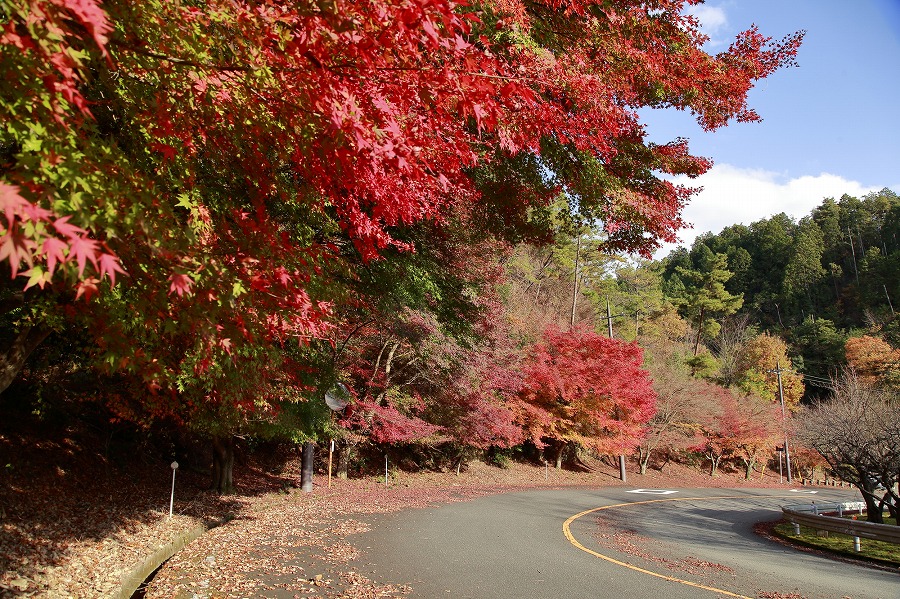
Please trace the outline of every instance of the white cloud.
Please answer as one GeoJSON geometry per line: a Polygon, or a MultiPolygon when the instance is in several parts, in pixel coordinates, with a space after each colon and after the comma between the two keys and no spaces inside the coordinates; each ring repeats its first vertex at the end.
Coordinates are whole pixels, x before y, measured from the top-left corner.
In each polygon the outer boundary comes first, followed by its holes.
{"type": "MultiPolygon", "coordinates": [[[[866,186],[836,175],[825,173],[815,176],[804,176],[783,182],[777,173],[756,169],[744,169],[725,164],[718,164],[702,176],[693,180],[683,177],[673,178],[674,182],[692,187],[703,187],[702,191],[693,198],[684,211],[683,218],[687,223],[693,224],[693,228],[684,230],[679,233],[683,245],[688,248],[699,234],[710,231],[716,233],[733,224],[749,224],[782,212],[797,220],[807,215],[827,197],[838,199],[845,194],[858,197],[880,189],[866,186]]],[[[665,256],[677,245],[667,244],[654,254],[658,259],[665,256]]]]}
{"type": "Polygon", "coordinates": [[[710,36],[720,31],[728,25],[728,20],[725,12],[723,8],[704,4],[689,6],[685,11],[686,14],[696,17],[700,21],[702,30],[710,36]]]}
{"type": "Polygon", "coordinates": [[[685,14],[693,16],[699,20],[701,31],[710,38],[706,45],[711,49],[727,46],[730,42],[728,38],[729,23],[724,6],[713,6],[705,4],[688,6],[685,10],[685,14]]]}

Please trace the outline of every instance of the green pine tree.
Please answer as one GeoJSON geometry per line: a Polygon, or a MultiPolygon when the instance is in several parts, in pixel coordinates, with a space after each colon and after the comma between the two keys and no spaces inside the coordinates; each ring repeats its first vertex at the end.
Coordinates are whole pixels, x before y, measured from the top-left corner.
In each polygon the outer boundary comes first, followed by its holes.
{"type": "Polygon", "coordinates": [[[679,266],[676,271],[684,285],[683,295],[675,299],[685,317],[696,323],[697,331],[693,354],[698,355],[701,336],[715,337],[721,325],[712,317],[732,315],[743,306],[743,294],[734,295],[725,290],[725,284],[734,274],[728,270],[728,260],[726,254],[715,254],[705,247],[698,259],[699,268],[695,269],[679,266]]]}

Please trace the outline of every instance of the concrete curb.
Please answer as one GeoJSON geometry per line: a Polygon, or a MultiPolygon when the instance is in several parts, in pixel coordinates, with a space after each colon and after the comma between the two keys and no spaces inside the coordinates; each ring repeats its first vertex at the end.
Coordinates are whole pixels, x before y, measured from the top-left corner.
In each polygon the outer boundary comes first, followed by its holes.
{"type": "Polygon", "coordinates": [[[123,575],[120,589],[108,596],[108,599],[130,599],[143,582],[162,564],[189,543],[209,530],[206,525],[200,525],[179,534],[171,541],[159,548],[129,572],[123,575]]]}

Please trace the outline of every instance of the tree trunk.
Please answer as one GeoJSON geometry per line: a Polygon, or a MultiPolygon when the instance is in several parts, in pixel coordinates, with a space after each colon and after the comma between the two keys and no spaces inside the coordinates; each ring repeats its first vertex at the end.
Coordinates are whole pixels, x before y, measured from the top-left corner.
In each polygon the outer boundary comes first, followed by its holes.
{"type": "Polygon", "coordinates": [[[22,369],[28,357],[41,342],[51,333],[51,329],[37,326],[23,328],[16,337],[0,355],[0,393],[6,390],[22,369]]]}
{"type": "Polygon", "coordinates": [[[576,313],[577,302],[579,286],[578,281],[578,273],[580,252],[581,240],[581,236],[579,232],[577,240],[575,259],[573,290],[573,294],[571,310],[570,328],[574,328],[576,313]]]}
{"type": "Polygon", "coordinates": [[[753,470],[755,463],[755,458],[750,460],[745,460],[745,480],[750,480],[752,475],[753,470]]]}
{"type": "Polygon", "coordinates": [[[652,452],[650,449],[644,450],[643,448],[639,448],[640,454],[639,458],[640,470],[640,475],[645,475],[647,471],[652,452]]]}
{"type": "Polygon", "coordinates": [[[881,503],[875,493],[873,485],[867,485],[864,483],[857,483],[857,487],[862,491],[862,495],[867,507],[867,521],[872,523],[883,524],[884,522],[881,503]]]}
{"type": "Polygon", "coordinates": [[[314,465],[315,457],[315,443],[308,442],[303,446],[301,468],[301,490],[305,492],[312,492],[313,488],[314,465]]]}
{"type": "Polygon", "coordinates": [[[212,489],[221,494],[230,494],[234,492],[233,479],[234,449],[234,443],[233,436],[225,437],[213,437],[212,442],[213,463],[212,470],[212,489]]]}
{"type": "Polygon", "coordinates": [[[562,465],[564,450],[566,445],[561,443],[556,453],[555,462],[555,469],[561,469],[562,465]]]}
{"type": "Polygon", "coordinates": [[[387,403],[385,398],[390,387],[391,378],[392,364],[396,351],[400,346],[400,342],[395,340],[388,353],[385,364],[384,370],[385,374],[384,385],[383,389],[376,398],[377,403],[386,407],[387,403]]]}
{"type": "Polygon", "coordinates": [[[698,319],[698,329],[695,343],[693,351],[693,355],[696,356],[698,355],[699,347],[701,336],[704,317],[705,307],[701,306],[701,307],[698,319]]]}
{"type": "Polygon", "coordinates": [[[665,467],[672,461],[672,454],[667,451],[665,453],[663,461],[659,464],[658,469],[659,472],[662,472],[665,467]]]}
{"type": "Polygon", "coordinates": [[[718,466],[721,456],[717,456],[710,454],[709,456],[711,460],[711,465],[710,476],[712,477],[716,476],[718,466]]]}

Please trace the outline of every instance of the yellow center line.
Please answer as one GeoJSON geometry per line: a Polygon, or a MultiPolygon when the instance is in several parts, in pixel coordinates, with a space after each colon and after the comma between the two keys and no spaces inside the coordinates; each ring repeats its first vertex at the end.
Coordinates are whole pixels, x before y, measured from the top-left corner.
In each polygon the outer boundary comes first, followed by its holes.
{"type": "Polygon", "coordinates": [[[714,587],[708,586],[647,570],[602,554],[586,547],[576,540],[571,531],[571,525],[574,521],[592,513],[613,508],[663,502],[686,501],[706,501],[728,499],[754,499],[781,498],[794,497],[789,495],[777,496],[763,496],[749,497],[745,495],[739,496],[691,497],[659,499],[641,501],[616,504],[589,509],[569,517],[562,525],[563,533],[572,545],[589,554],[606,561],[632,570],[668,581],[706,590],[739,599],[755,599],[714,587]]]}

